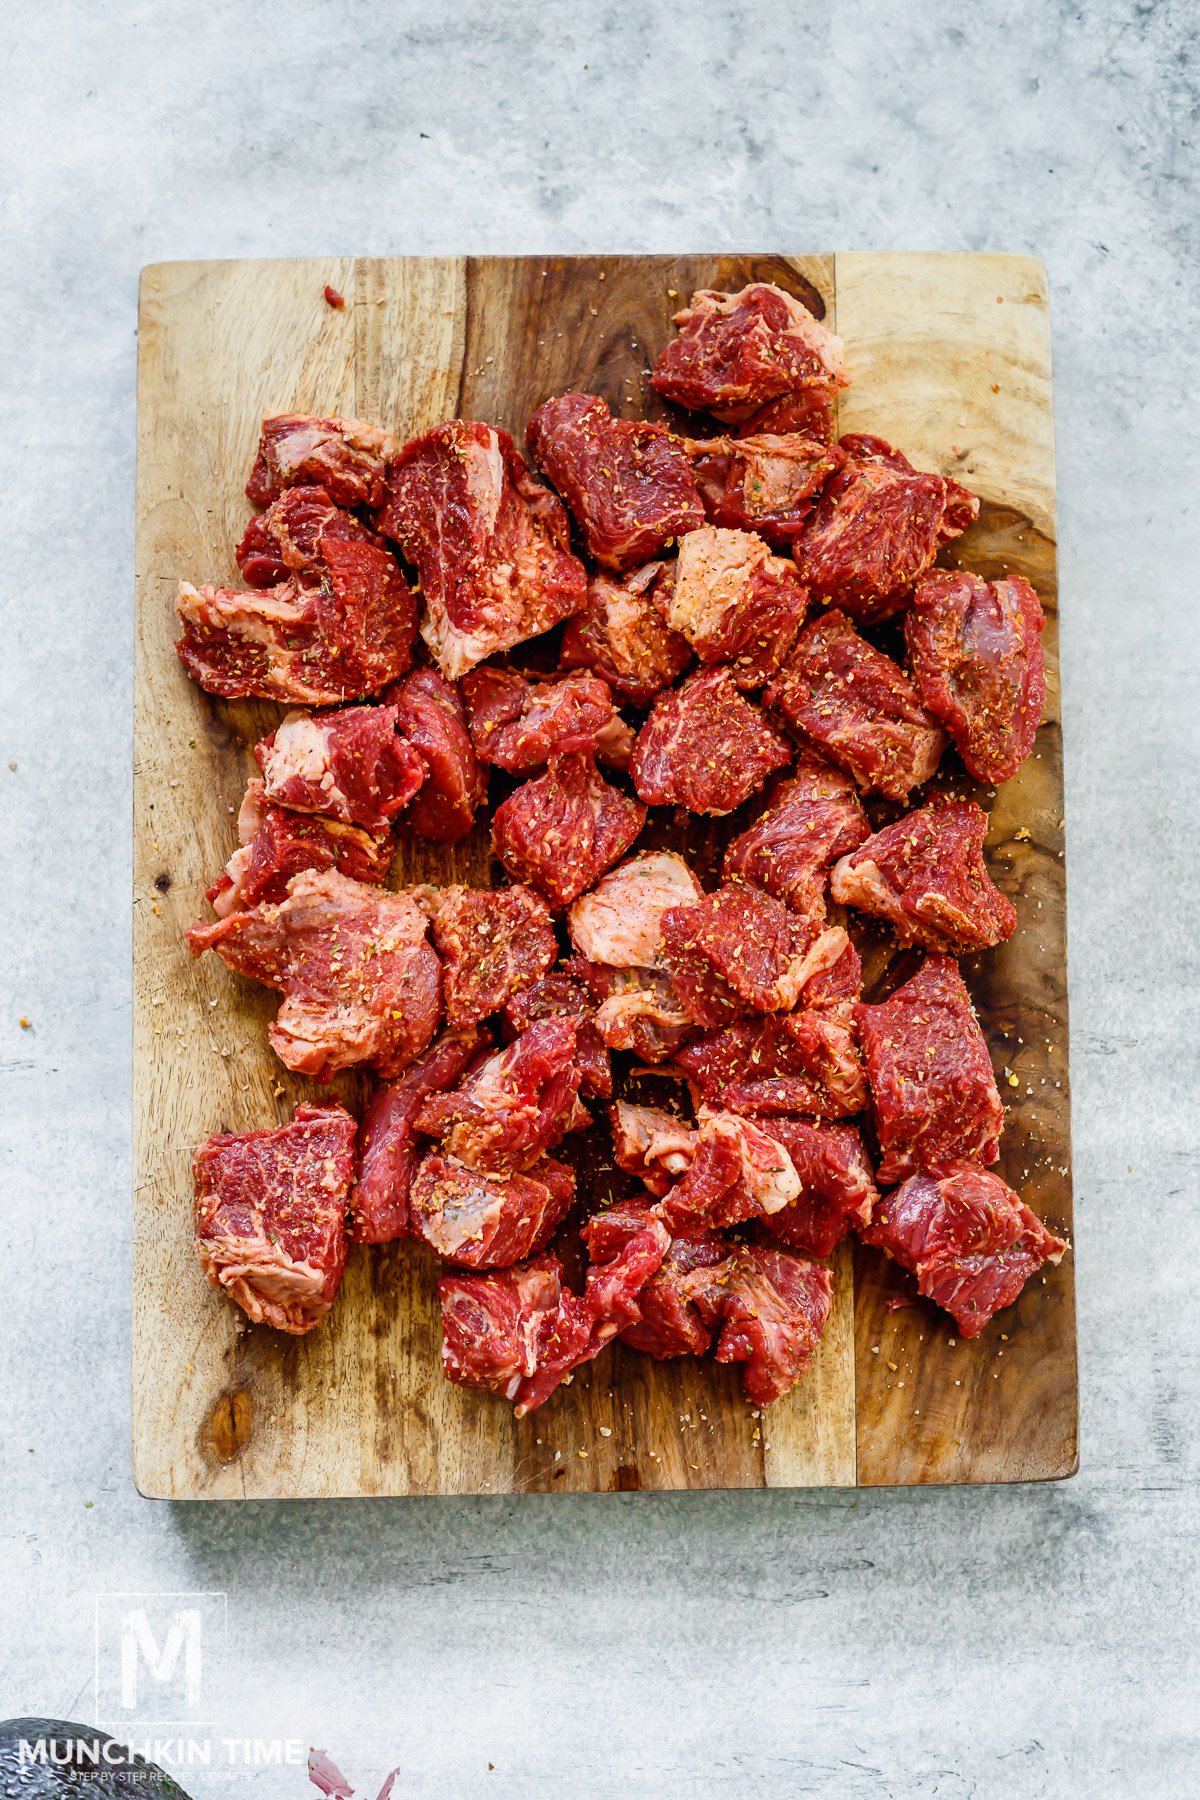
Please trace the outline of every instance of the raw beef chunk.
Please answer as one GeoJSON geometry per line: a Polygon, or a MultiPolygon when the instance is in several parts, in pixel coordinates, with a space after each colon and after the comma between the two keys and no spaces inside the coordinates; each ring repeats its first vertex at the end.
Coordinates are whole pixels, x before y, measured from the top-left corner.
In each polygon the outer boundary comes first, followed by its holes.
{"type": "Polygon", "coordinates": [[[834,1120],[861,1112],[867,1100],[866,1083],[847,1006],[811,1007],[792,1013],[742,1021],[719,1031],[708,1032],[677,1049],[674,1059],[707,1104],[754,1116],[800,1114],[834,1120]]]}
{"type": "Polygon", "coordinates": [[[751,1120],[729,1112],[700,1110],[697,1136],[691,1162],[679,1181],[669,1190],[657,1211],[673,1235],[724,1228],[780,1211],[799,1197],[801,1185],[790,1156],[777,1137],[751,1120]]]}
{"type": "Polygon", "coordinates": [[[840,856],[858,847],[871,833],[851,780],[839,770],[809,759],[797,761],[792,777],[776,783],[759,818],[729,844],[722,864],[725,881],[742,881],[775,897],[800,915],[816,920],[825,919],[829,869],[840,856]]]}
{"type": "Polygon", "coordinates": [[[769,401],[813,386],[830,392],[845,385],[843,345],[796,299],[772,284],[754,283],[732,295],[704,289],[693,294],[691,304],[673,317],[680,334],[659,356],[651,381],[657,393],[686,408],[710,411],[722,420],[735,422],[749,416],[769,401]]]}
{"type": "Polygon", "coordinates": [[[407,813],[406,824],[417,835],[439,842],[454,842],[471,830],[475,813],[486,792],[486,774],[479,766],[468,732],[464,710],[453,685],[431,667],[415,670],[388,692],[387,699],[395,705],[399,726],[425,764],[426,779],[407,813]]]}
{"type": "Polygon", "coordinates": [[[670,627],[690,643],[702,663],[726,663],[739,688],[762,686],[780,666],[803,620],[807,596],[790,561],[772,555],[763,540],[750,532],[705,526],[681,538],[673,585],[661,584],[654,597],[670,627]]]}
{"type": "Polygon", "coordinates": [[[506,1035],[514,1037],[541,1019],[566,1017],[576,1020],[576,1058],[581,1072],[580,1093],[585,1096],[606,1099],[612,1096],[612,1071],[608,1050],[595,1024],[597,1006],[587,986],[563,969],[557,969],[518,991],[505,1005],[504,1016],[506,1035]]]}
{"type": "Polygon", "coordinates": [[[254,505],[266,506],[287,488],[305,485],[322,485],[340,506],[376,509],[382,502],[386,464],[397,448],[389,434],[363,421],[295,415],[277,415],[264,417],[256,462],[245,490],[254,505]]]}
{"type": "Polygon", "coordinates": [[[689,440],[685,441],[710,525],[754,531],[774,547],[787,548],[802,529],[812,511],[816,496],[845,460],[844,451],[795,433],[689,440]]]}
{"type": "Polygon", "coordinates": [[[636,705],[645,705],[664,688],[669,687],[693,659],[687,641],[665,625],[654,599],[660,588],[668,589],[674,578],[674,563],[652,562],[621,579],[600,574],[589,581],[585,609],[567,622],[560,647],[560,664],[564,669],[587,668],[606,681],[613,691],[636,705]]]}
{"type": "Polygon", "coordinates": [[[613,418],[604,400],[592,394],[569,393],[545,401],[528,423],[527,440],[535,462],[565,499],[584,536],[588,552],[605,567],[621,572],[646,562],[682,533],[702,523],[705,514],[687,456],[680,442],[662,425],[613,418]]]}
{"type": "Polygon", "coordinates": [[[978,514],[979,501],[956,482],[936,474],[916,471],[902,454],[877,437],[854,434],[839,440],[847,461],[830,480],[806,526],[792,545],[800,576],[811,589],[858,619],[879,619],[895,612],[904,604],[911,588],[930,568],[941,545],[959,536],[978,514]]]}
{"type": "Polygon", "coordinates": [[[899,665],[862,639],[841,611],[831,611],[809,625],[796,641],[786,666],[767,692],[768,703],[778,708],[795,731],[829,758],[847,770],[863,793],[877,792],[899,802],[907,799],[911,789],[932,777],[947,740],[935,719],[921,704],[915,689],[899,665]]]}
{"type": "Polygon", "coordinates": [[[615,714],[611,691],[603,680],[590,675],[574,674],[550,681],[533,681],[515,671],[487,666],[470,672],[460,683],[472,744],[480,761],[519,774],[542,768],[553,758],[576,753],[597,755],[608,745],[615,714]]]}
{"type": "Polygon", "coordinates": [[[1047,1262],[1059,1263],[1068,1245],[1048,1230],[1026,1204],[997,1176],[965,1161],[949,1164],[937,1174],[917,1174],[879,1201],[872,1224],[860,1232],[865,1241],[881,1249],[918,1278],[918,1292],[951,1314],[963,1338],[978,1336],[997,1311],[1014,1303],[1028,1279],[1047,1262]]]}
{"type": "Polygon", "coordinates": [[[490,1173],[474,1169],[432,1150],[419,1163],[411,1187],[411,1231],[446,1261],[470,1268],[499,1268],[523,1260],[544,1248],[574,1202],[575,1179],[570,1169],[546,1155],[524,1172],[490,1173]]]}
{"type": "Polygon", "coordinates": [[[189,675],[208,691],[229,698],[253,696],[317,706],[334,705],[376,692],[409,669],[416,622],[416,602],[393,556],[372,533],[332,504],[323,489],[292,489],[271,508],[291,515],[293,564],[286,579],[271,588],[246,592],[180,582],[176,608],[184,630],[175,647],[189,675]]]}
{"type": "Polygon", "coordinates": [[[374,1093],[359,1130],[357,1177],[350,1204],[352,1237],[368,1243],[383,1243],[408,1235],[410,1186],[416,1165],[427,1146],[416,1138],[413,1123],[427,1097],[455,1086],[478,1055],[490,1045],[486,1033],[474,1028],[461,1033],[443,1033],[423,1056],[395,1081],[382,1083],[374,1093]]]}
{"type": "Polygon", "coordinates": [[[813,385],[770,401],[737,425],[737,436],[751,437],[797,435],[826,447],[840,459],[844,454],[834,442],[837,436],[836,403],[837,390],[829,386],[813,385]]]}
{"type": "Polygon", "coordinates": [[[385,832],[425,781],[425,764],[417,752],[398,734],[398,712],[394,706],[354,707],[316,715],[292,711],[253,751],[263,775],[267,799],[296,811],[318,814],[377,833],[385,832]]]}
{"type": "Polygon", "coordinates": [[[800,918],[771,896],[740,884],[728,884],[690,905],[673,907],[663,914],[661,924],[663,955],[682,1006],[698,1026],[721,1027],[750,1012],[780,1013],[794,1010],[811,978],[834,966],[849,946],[845,931],[800,918]]]}
{"type": "Polygon", "coordinates": [[[850,1125],[818,1125],[796,1118],[769,1118],[764,1127],[787,1150],[801,1186],[797,1197],[782,1209],[763,1216],[763,1224],[784,1246],[810,1256],[828,1257],[852,1228],[869,1223],[878,1194],[859,1131],[850,1125]]]}
{"type": "Polygon", "coordinates": [[[305,869],[336,869],[353,880],[371,884],[383,884],[393,855],[390,839],[382,842],[361,829],[318,817],[308,817],[265,802],[263,782],[251,780],[238,816],[239,848],[231,857],[222,875],[205,896],[222,919],[265,902],[281,902],[286,896],[290,879],[305,869]]]}
{"type": "Polygon", "coordinates": [[[214,1136],[193,1157],[196,1244],[199,1260],[211,1285],[228,1291],[255,1324],[264,1323],[298,1336],[322,1322],[337,1294],[347,1259],[345,1211],[354,1165],[355,1122],[341,1106],[301,1106],[289,1125],[242,1134],[214,1136]]]}
{"type": "Polygon", "coordinates": [[[587,960],[620,968],[664,968],[661,929],[663,914],[670,908],[699,901],[703,896],[701,886],[683,858],[672,852],[644,852],[604,875],[592,890],[571,904],[567,922],[574,947],[587,960]]]}
{"type": "Polygon", "coordinates": [[[929,956],[918,973],[880,1004],[859,1006],[858,1025],[871,1091],[874,1123],[883,1158],[878,1171],[880,1180],[891,1184],[917,1172],[932,1172],[952,1161],[967,1160],[991,1163],[997,1159],[1003,1113],[988,1050],[957,964],[950,956],[929,956]]]}
{"type": "Polygon", "coordinates": [[[485,424],[455,420],[443,424],[406,445],[389,467],[380,528],[418,569],[425,610],[421,633],[442,673],[453,680],[490,656],[542,633],[584,607],[587,575],[568,548],[566,515],[558,501],[534,482],[508,435],[485,424]]]}
{"type": "MultiPolygon", "coordinates": [[[[621,1333],[621,1341],[659,1360],[685,1355],[704,1355],[713,1343],[711,1321],[718,1315],[724,1295],[723,1278],[730,1273],[732,1244],[717,1232],[701,1232],[672,1238],[659,1269],[637,1296],[640,1319],[621,1333]]],[[[637,1200],[620,1203],[602,1216],[610,1228],[619,1224],[623,1212],[632,1221],[640,1214],[644,1219],[647,1209],[637,1200]]]]}
{"type": "Polygon", "coordinates": [[[745,1245],[737,1250],[723,1282],[719,1313],[721,1329],[715,1354],[717,1362],[744,1362],[743,1387],[748,1400],[765,1408],[790,1390],[805,1373],[819,1345],[832,1305],[832,1278],[828,1270],[784,1251],[745,1245]]]}
{"type": "Polygon", "coordinates": [[[932,951],[965,954],[997,944],[1011,935],[1018,921],[1014,907],[992,882],[982,852],[988,825],[987,815],[974,802],[951,802],[939,797],[876,833],[835,866],[830,884],[834,899],[891,921],[902,944],[917,943],[932,951]]]}
{"type": "Polygon", "coordinates": [[[588,988],[596,1002],[595,1025],[604,1043],[612,1050],[630,1051],[646,1063],[657,1064],[669,1059],[683,1042],[694,1035],[695,1027],[681,1005],[668,973],[651,968],[616,968],[574,957],[567,966],[588,988]]]}
{"type": "Polygon", "coordinates": [[[639,798],[651,804],[683,806],[694,812],[727,815],[759,789],[769,774],[789,763],[793,751],[785,738],[740,694],[727,670],[719,667],[692,674],[679,688],[658,696],[638,737],[630,769],[639,798]]]}
{"type": "Polygon", "coordinates": [[[399,1074],[427,1046],[438,1024],[442,971],[436,954],[426,940],[427,919],[408,896],[365,886],[332,871],[306,871],[292,879],[286,901],[237,914],[186,934],[193,956],[212,949],[236,972],[280,990],[286,997],[267,1036],[286,1067],[323,1082],[340,1069],[367,1063],[387,1078],[399,1074]]]}
{"type": "Polygon", "coordinates": [[[512,1269],[486,1275],[442,1277],[439,1286],[443,1325],[442,1369],[449,1380],[498,1393],[513,1401],[518,1418],[544,1403],[573,1369],[596,1356],[615,1336],[639,1319],[638,1296],[661,1262],[669,1241],[662,1223],[648,1216],[639,1229],[625,1236],[614,1256],[601,1261],[595,1251],[582,1296],[562,1287],[562,1266],[549,1254],[512,1269]]]}
{"type": "Polygon", "coordinates": [[[446,1021],[453,1030],[495,1014],[515,992],[547,973],[557,959],[557,944],[549,909],[542,897],[526,886],[516,886],[489,891],[456,886],[439,891],[433,919],[433,939],[443,963],[446,1021]]]}
{"type": "Polygon", "coordinates": [[[905,620],[905,634],[914,677],[926,707],[949,729],[969,773],[978,780],[997,784],[1011,778],[1032,749],[1045,704],[1045,679],[1041,635],[1045,619],[1038,596],[1028,582],[1018,576],[991,582],[964,571],[935,571],[918,585],[905,620]]]}
{"type": "Polygon", "coordinates": [[[609,1111],[612,1133],[614,1162],[624,1171],[639,1178],[651,1193],[661,1198],[673,1183],[689,1166],[695,1153],[698,1134],[696,1129],[677,1117],[659,1108],[618,1101],[609,1111]]]}
{"type": "Polygon", "coordinates": [[[527,1170],[570,1131],[592,1123],[589,1115],[576,1100],[582,1074],[575,1054],[576,1026],[572,1019],[561,1017],[535,1022],[505,1049],[491,1056],[470,1072],[460,1089],[430,1097],[416,1118],[417,1129],[438,1139],[444,1154],[475,1169],[491,1172],[527,1170]]]}
{"type": "Polygon", "coordinates": [[[514,880],[532,882],[556,905],[568,905],[627,851],[645,824],[646,808],[602,780],[591,758],[575,755],[554,760],[544,775],[523,784],[496,809],[492,823],[492,843],[498,857],[514,880]]]}

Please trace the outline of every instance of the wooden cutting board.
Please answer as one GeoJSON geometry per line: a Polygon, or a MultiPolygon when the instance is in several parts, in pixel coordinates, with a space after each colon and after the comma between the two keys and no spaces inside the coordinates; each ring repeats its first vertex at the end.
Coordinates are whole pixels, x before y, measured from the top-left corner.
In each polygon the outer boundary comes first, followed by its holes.
{"type": "MultiPolygon", "coordinates": [[[[403,438],[455,414],[505,425],[518,440],[536,403],[565,388],[596,390],[627,415],[665,416],[645,380],[675,309],[693,290],[767,279],[801,294],[846,340],[852,384],[841,399],[840,428],[881,433],[922,465],[958,476],[983,498],[979,522],[955,549],[988,577],[1007,569],[1031,578],[1047,608],[1048,709],[1035,754],[994,800],[988,859],[1021,918],[1011,942],[966,965],[1008,1106],[1000,1170],[1057,1232],[1070,1234],[1071,1216],[1061,749],[1056,617],[1054,468],[1047,291],[1040,263],[1011,256],[858,254],[184,263],[148,267],[141,283],[139,375],[135,843],[135,1115],[133,1445],[135,1482],[147,1497],[195,1498],[810,1486],[1062,1478],[1077,1467],[1077,1389],[1071,1256],[969,1346],[924,1303],[888,1311],[912,1284],[879,1256],[844,1245],[835,1260],[836,1304],[814,1369],[797,1390],[759,1419],[741,1395],[738,1371],[691,1358],[660,1365],[617,1346],[585,1369],[542,1410],[517,1423],[506,1404],[442,1380],[433,1260],[411,1244],[355,1251],[332,1320],[302,1341],[255,1327],[203,1282],[192,1252],[190,1153],[211,1134],[280,1123],[318,1090],[284,1070],[265,1045],[278,997],[232,976],[214,956],[191,962],[181,934],[207,912],[202,893],[229,856],[254,744],[281,709],[213,700],[187,679],[174,653],[176,580],[237,582],[232,553],[250,510],[242,492],[264,411],[345,413],[381,422],[403,438]],[[324,303],[327,282],[346,296],[344,311],[324,303]]],[[[489,879],[486,826],[459,847],[402,846],[392,881],[489,879]]],[[[889,956],[882,935],[866,948],[871,979],[889,956]]],[[[337,1090],[354,1105],[365,1090],[344,1078],[337,1090]]]]}

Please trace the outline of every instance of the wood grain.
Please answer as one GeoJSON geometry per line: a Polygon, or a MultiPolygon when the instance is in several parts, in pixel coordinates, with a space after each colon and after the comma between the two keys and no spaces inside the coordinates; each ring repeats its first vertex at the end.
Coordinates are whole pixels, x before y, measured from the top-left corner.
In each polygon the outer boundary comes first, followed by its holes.
{"type": "MultiPolygon", "coordinates": [[[[694,289],[768,278],[799,293],[847,337],[855,382],[842,403],[843,429],[870,427],[896,439],[919,462],[961,473],[988,503],[963,557],[975,567],[1021,569],[1053,600],[1053,461],[1044,283],[1038,265],[1016,258],[696,256],[679,258],[407,259],[157,265],[143,273],[139,367],[135,853],[134,1471],[142,1493],[170,1498],[696,1488],[1035,1478],[1069,1473],[1074,1461],[1075,1372],[1070,1260],[1009,1316],[1009,1339],[953,1348],[925,1308],[886,1314],[901,1279],[844,1246],[835,1261],[835,1311],[812,1374],[793,1395],[756,1421],[733,1370],[690,1359],[660,1366],[617,1346],[520,1424],[505,1405],[441,1380],[433,1263],[411,1244],[355,1251],[331,1322],[302,1341],[254,1327],[201,1281],[192,1252],[189,1152],[211,1133],[280,1121],[318,1091],[274,1061],[264,1039],[277,999],[233,977],[214,957],[191,963],[181,932],[204,913],[203,891],[229,854],[253,745],[281,709],[211,700],[185,678],[172,649],[176,579],[235,580],[232,552],[249,510],[242,491],[263,411],[354,412],[407,436],[448,416],[486,417],[522,436],[526,418],[546,395],[570,387],[597,390],[625,415],[666,416],[645,379],[678,303],[694,289]],[[344,312],[324,305],[327,281],[346,296],[344,312]]],[[[1050,715],[1028,771],[1001,793],[993,814],[993,867],[1022,914],[1014,943],[969,972],[999,1065],[1018,1069],[1003,1167],[1058,1230],[1069,1225],[1065,972],[1056,661],[1050,715]]],[[[403,841],[390,880],[492,879],[485,828],[451,849],[403,841]]],[[[721,835],[696,821],[686,847],[711,862],[721,835]]],[[[336,1089],[357,1106],[363,1085],[345,1076],[336,1089]]],[[[868,966],[888,979],[881,939],[868,966]]]]}

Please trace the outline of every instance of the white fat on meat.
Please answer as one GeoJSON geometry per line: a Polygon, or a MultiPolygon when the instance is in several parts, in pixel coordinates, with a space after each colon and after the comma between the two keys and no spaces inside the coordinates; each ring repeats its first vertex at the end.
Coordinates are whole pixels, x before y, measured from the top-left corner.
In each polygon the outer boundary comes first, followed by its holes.
{"type": "Polygon", "coordinates": [[[568,927],[574,947],[589,961],[619,968],[665,968],[661,950],[661,919],[671,907],[695,904],[702,896],[701,886],[683,858],[673,852],[651,852],[632,858],[605,875],[590,892],[574,902],[568,910],[568,927]]]}
{"type": "Polygon", "coordinates": [[[771,558],[766,542],[752,533],[730,528],[702,527],[680,537],[674,584],[666,614],[667,623],[695,646],[703,645],[718,636],[725,621],[741,603],[755,577],[771,558]]]}
{"type": "Polygon", "coordinates": [[[700,1142],[724,1139],[733,1146],[741,1160],[743,1183],[763,1216],[776,1213],[798,1198],[802,1185],[789,1152],[763,1129],[748,1119],[727,1111],[714,1111],[701,1106],[698,1116],[700,1142]]]}

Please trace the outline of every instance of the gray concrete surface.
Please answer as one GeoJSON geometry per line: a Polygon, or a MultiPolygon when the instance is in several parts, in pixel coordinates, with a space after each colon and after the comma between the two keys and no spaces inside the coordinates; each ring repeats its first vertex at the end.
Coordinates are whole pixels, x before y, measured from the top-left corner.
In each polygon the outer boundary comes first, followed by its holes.
{"type": "MultiPolygon", "coordinates": [[[[1196,11],[1187,4],[806,5],[397,0],[397,4],[45,0],[4,9],[0,96],[2,594],[0,1239],[4,1252],[0,1709],[90,1717],[97,1591],[224,1590],[230,1619],[218,1732],[326,1744],[367,1795],[397,1760],[401,1795],[914,1796],[1188,1796],[1200,1791],[1197,1705],[1197,925],[1196,899],[1198,299],[1196,11]],[[1073,1484],[1002,1491],[172,1507],[139,1500],[128,1467],[129,827],[135,284],[144,261],[201,256],[710,247],[1022,249],[1045,257],[1053,299],[1066,665],[1071,952],[1084,1470],[1073,1484]]],[[[229,1792],[270,1800],[312,1792],[299,1769],[211,1770],[183,1776],[199,1800],[229,1792]]]]}

